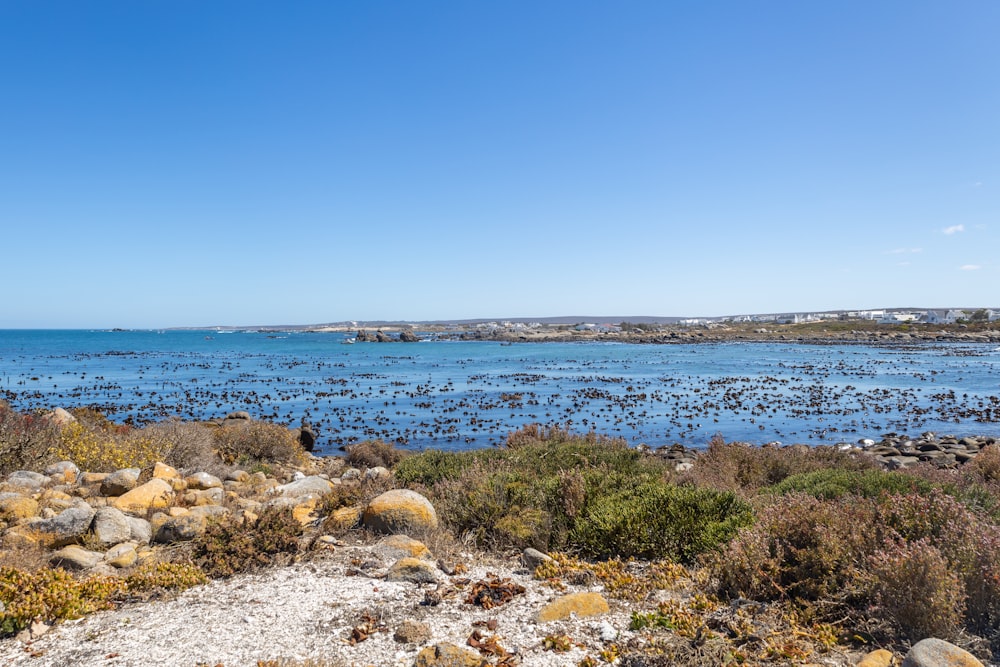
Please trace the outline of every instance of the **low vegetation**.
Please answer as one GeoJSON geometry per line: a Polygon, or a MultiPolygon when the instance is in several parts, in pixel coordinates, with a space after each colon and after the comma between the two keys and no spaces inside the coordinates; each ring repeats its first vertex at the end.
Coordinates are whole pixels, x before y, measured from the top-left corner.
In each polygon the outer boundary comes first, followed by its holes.
{"type": "MultiPolygon", "coordinates": [[[[306,530],[289,508],[237,513],[213,523],[182,550],[180,563],[146,563],[119,577],[74,577],[59,569],[19,567],[9,553],[0,554],[0,634],[19,632],[35,618],[70,619],[124,599],[134,599],[292,560],[323,534],[353,530],[341,520],[393,485],[414,489],[430,498],[445,529],[438,544],[474,544],[485,550],[535,548],[554,555],[534,572],[541,585],[599,582],[608,596],[645,605],[632,616],[632,628],[661,653],[644,662],[610,644],[601,660],[618,659],[620,664],[686,664],[800,660],[838,644],[902,646],[930,635],[970,646],[979,640],[1000,648],[1000,447],[989,445],[971,462],[952,470],[920,465],[895,473],[878,468],[870,457],[822,447],[753,447],[715,439],[690,470],[679,474],[669,460],[631,448],[620,440],[530,425],[509,435],[504,446],[474,451],[405,453],[382,441],[358,443],[349,450],[346,465],[359,467],[316,504],[315,520],[306,530]],[[682,605],[655,592],[678,589],[687,586],[682,605]]],[[[76,420],[57,429],[44,415],[22,415],[0,403],[0,474],[70,458],[91,471],[147,466],[158,459],[187,470],[304,468],[307,459],[288,428],[263,422],[216,426],[170,421],[142,428],[113,424],[95,413],[76,411],[76,420]]],[[[326,462],[318,469],[342,471],[345,462],[326,462]]]]}

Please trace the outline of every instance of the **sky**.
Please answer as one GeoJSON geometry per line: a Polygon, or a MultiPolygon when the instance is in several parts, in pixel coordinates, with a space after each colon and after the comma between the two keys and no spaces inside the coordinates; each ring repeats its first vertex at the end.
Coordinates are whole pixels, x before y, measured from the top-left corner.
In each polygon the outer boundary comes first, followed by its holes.
{"type": "Polygon", "coordinates": [[[1000,306],[1000,4],[994,0],[529,1],[479,2],[180,0],[0,0],[0,329],[302,324],[357,320],[427,320],[584,315],[698,316],[889,307],[1000,306]]]}

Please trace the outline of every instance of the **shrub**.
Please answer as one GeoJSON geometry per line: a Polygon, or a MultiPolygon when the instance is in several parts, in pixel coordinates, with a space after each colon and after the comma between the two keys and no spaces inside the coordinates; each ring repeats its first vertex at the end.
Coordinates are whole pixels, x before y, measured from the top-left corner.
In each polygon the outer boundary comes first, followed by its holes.
{"type": "Polygon", "coordinates": [[[934,487],[930,482],[898,472],[891,472],[875,469],[861,471],[834,469],[825,469],[792,475],[770,489],[775,493],[786,494],[794,491],[804,493],[820,499],[834,499],[849,494],[871,498],[886,494],[929,493],[934,487]]]}
{"type": "Polygon", "coordinates": [[[823,600],[830,613],[839,613],[863,594],[856,578],[856,564],[867,557],[868,530],[872,530],[874,513],[868,504],[844,500],[824,501],[800,493],[789,493],[759,511],[756,524],[742,531],[723,551],[710,554],[705,560],[717,593],[732,597],[746,597],[759,600],[787,599],[805,606],[823,600]]]}
{"type": "Polygon", "coordinates": [[[346,460],[349,465],[361,468],[373,468],[381,466],[387,468],[392,468],[408,453],[395,447],[391,443],[387,443],[381,440],[367,440],[348,447],[346,460]]]}
{"type": "Polygon", "coordinates": [[[649,483],[641,487],[612,494],[591,502],[586,511],[575,523],[569,541],[586,554],[595,557],[611,557],[669,558],[681,562],[691,562],[695,556],[718,547],[731,539],[741,527],[748,525],[752,519],[751,507],[731,493],[688,487],[679,487],[663,483],[649,483]]]}
{"type": "Polygon", "coordinates": [[[666,482],[673,472],[668,462],[627,447],[623,441],[593,436],[571,436],[559,429],[542,430],[528,426],[507,439],[515,446],[457,453],[430,451],[404,458],[396,467],[396,480],[427,492],[444,522],[458,534],[468,534],[482,546],[531,546],[545,550],[572,548],[593,556],[617,555],[690,559],[697,553],[716,546],[749,519],[749,508],[731,495],[702,489],[681,489],[666,482]]]}
{"type": "Polygon", "coordinates": [[[912,542],[896,542],[870,557],[869,568],[873,579],[875,600],[884,614],[894,622],[903,636],[912,642],[931,637],[953,640],[958,633],[963,616],[965,592],[962,580],[951,568],[940,550],[925,538],[912,542]]]}
{"type": "Polygon", "coordinates": [[[152,424],[142,429],[142,437],[147,438],[159,443],[159,447],[164,453],[163,462],[182,471],[202,471],[220,475],[224,474],[228,469],[216,452],[212,431],[202,423],[186,422],[176,419],[169,419],[162,422],[152,424]]]}
{"type": "Polygon", "coordinates": [[[135,431],[120,433],[98,430],[88,426],[83,422],[78,421],[65,425],[60,431],[58,444],[53,453],[59,459],[71,460],[83,470],[98,472],[109,472],[124,468],[138,467],[143,468],[165,459],[168,449],[167,443],[135,431]]]}
{"type": "Polygon", "coordinates": [[[877,464],[870,457],[854,455],[826,446],[809,447],[801,446],[782,447],[766,446],[762,447],[738,443],[726,443],[718,436],[711,441],[707,450],[699,456],[692,470],[685,475],[684,480],[693,484],[750,496],[761,488],[775,485],[793,475],[827,469],[850,471],[860,471],[876,468],[877,464]]]}
{"type": "Polygon", "coordinates": [[[249,465],[261,463],[278,462],[297,463],[304,459],[305,453],[294,434],[283,426],[261,421],[252,421],[217,429],[213,432],[220,456],[227,464],[249,465]]]}
{"type": "Polygon", "coordinates": [[[0,401],[0,475],[5,475],[15,470],[24,469],[37,469],[50,457],[50,451],[57,442],[58,429],[37,415],[23,415],[10,408],[5,402],[0,401]]]}
{"type": "Polygon", "coordinates": [[[211,578],[224,578],[242,572],[258,569],[279,561],[298,552],[299,548],[298,538],[302,533],[302,527],[294,517],[290,507],[265,509],[252,527],[224,521],[211,522],[203,535],[194,540],[193,554],[194,562],[211,578]]]}

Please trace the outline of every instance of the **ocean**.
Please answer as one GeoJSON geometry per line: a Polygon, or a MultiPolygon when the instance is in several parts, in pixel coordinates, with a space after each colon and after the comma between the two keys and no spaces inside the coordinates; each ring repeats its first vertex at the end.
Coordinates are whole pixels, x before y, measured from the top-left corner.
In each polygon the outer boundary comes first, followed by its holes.
{"type": "Polygon", "coordinates": [[[1000,435],[1000,349],[993,345],[955,343],[894,345],[763,343],[713,343],[654,345],[607,343],[503,343],[454,341],[340,344],[346,336],[334,333],[191,330],[139,331],[65,330],[0,330],[0,396],[20,411],[89,405],[116,421],[142,424],[174,416],[198,420],[222,417],[235,410],[296,427],[305,416],[318,432],[317,453],[338,453],[341,446],[376,437],[412,449],[465,449],[495,445],[524,424],[560,425],[580,434],[591,431],[655,447],[676,442],[701,448],[717,433],[728,441],[820,444],[877,439],[889,432],[907,434],[1000,435]]]}

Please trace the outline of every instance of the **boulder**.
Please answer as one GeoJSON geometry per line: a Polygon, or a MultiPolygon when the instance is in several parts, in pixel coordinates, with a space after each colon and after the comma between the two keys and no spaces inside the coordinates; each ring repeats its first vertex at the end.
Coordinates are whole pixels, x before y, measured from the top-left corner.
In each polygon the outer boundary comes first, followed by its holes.
{"type": "Polygon", "coordinates": [[[357,527],[361,519],[364,509],[362,506],[353,506],[351,507],[344,507],[333,511],[324,522],[324,527],[328,530],[339,531],[341,530],[345,531],[357,527]]]}
{"type": "Polygon", "coordinates": [[[149,510],[168,507],[174,500],[174,491],[169,483],[159,478],[154,478],[149,481],[116,498],[112,499],[111,505],[124,512],[139,514],[149,510]]]}
{"type": "Polygon", "coordinates": [[[102,507],[97,510],[93,520],[92,531],[98,543],[104,546],[112,546],[130,540],[132,536],[132,530],[128,519],[124,513],[114,507],[102,507]]]}
{"type": "Polygon", "coordinates": [[[58,407],[42,416],[49,423],[60,428],[78,420],[70,413],[61,407],[58,407]]]}
{"type": "Polygon", "coordinates": [[[43,534],[42,541],[51,547],[56,548],[79,542],[89,530],[96,513],[94,509],[84,501],[79,501],[77,505],[64,510],[53,518],[34,521],[29,524],[31,528],[43,534]]]}
{"type": "Polygon", "coordinates": [[[69,570],[84,570],[92,568],[104,559],[104,554],[99,552],[91,551],[77,545],[69,545],[53,553],[50,559],[51,564],[56,567],[62,567],[69,570]]]}
{"type": "Polygon", "coordinates": [[[0,519],[11,521],[16,521],[29,519],[38,515],[39,505],[37,501],[30,497],[17,493],[0,493],[0,519]]]}
{"type": "Polygon", "coordinates": [[[363,477],[365,481],[376,481],[391,480],[393,476],[392,472],[383,466],[375,466],[377,467],[370,468],[365,471],[363,477]]]}
{"type": "Polygon", "coordinates": [[[141,470],[138,468],[129,468],[116,471],[107,476],[101,483],[101,494],[107,496],[121,496],[137,487],[141,470]]]}
{"type": "Polygon", "coordinates": [[[225,495],[223,488],[211,488],[203,490],[190,491],[183,496],[183,499],[186,504],[194,506],[213,505],[222,505],[225,495]]]}
{"type": "Polygon", "coordinates": [[[189,513],[184,515],[168,518],[163,523],[159,525],[154,538],[157,543],[169,543],[193,540],[205,532],[207,522],[205,517],[194,513],[189,513]]]}
{"type": "Polygon", "coordinates": [[[61,461],[47,466],[44,472],[46,476],[51,477],[54,481],[71,484],[75,482],[80,472],[79,468],[71,461],[61,461]]]}
{"type": "Polygon", "coordinates": [[[401,534],[384,537],[374,548],[374,552],[381,557],[388,559],[412,558],[425,559],[432,559],[431,551],[421,542],[401,534]]]}
{"type": "Polygon", "coordinates": [[[447,643],[440,643],[426,648],[418,653],[414,663],[414,667],[482,667],[490,663],[475,652],[447,643]]]}
{"type": "Polygon", "coordinates": [[[405,582],[417,584],[429,584],[440,583],[443,574],[431,563],[417,558],[406,557],[400,559],[389,568],[386,575],[386,580],[390,582],[405,582]]]}
{"type": "Polygon", "coordinates": [[[894,656],[890,651],[883,649],[879,649],[866,654],[861,661],[857,663],[856,667],[893,667],[894,661],[894,656]]]}
{"type": "Polygon", "coordinates": [[[413,331],[409,330],[404,330],[400,333],[399,340],[402,342],[419,342],[420,340],[413,331]]]}
{"type": "Polygon", "coordinates": [[[562,596],[545,605],[537,614],[537,621],[542,623],[565,619],[574,614],[580,618],[600,615],[609,612],[609,605],[601,594],[593,592],[582,592],[562,596]]]}
{"type": "Polygon", "coordinates": [[[104,561],[115,568],[123,568],[130,567],[138,561],[138,555],[134,544],[128,543],[122,543],[113,547],[104,554],[104,561]]]}
{"type": "Polygon", "coordinates": [[[933,638],[927,638],[913,645],[903,660],[902,667],[984,667],[983,663],[966,651],[944,640],[933,638]]]}
{"type": "Polygon", "coordinates": [[[153,478],[161,479],[169,481],[182,478],[179,472],[173,467],[161,462],[158,462],[154,464],[151,474],[153,478]]]}
{"type": "Polygon", "coordinates": [[[144,545],[150,543],[152,539],[152,528],[150,522],[142,518],[129,516],[125,516],[130,528],[130,535],[129,540],[138,544],[144,545]]]}
{"type": "Polygon", "coordinates": [[[51,478],[45,475],[36,472],[20,470],[12,472],[8,475],[5,482],[10,489],[29,491],[38,491],[52,482],[51,478]]]}
{"type": "Polygon", "coordinates": [[[221,489],[224,486],[222,480],[215,476],[205,472],[197,472],[185,478],[188,490],[204,490],[217,488],[221,489]]]}
{"type": "Polygon", "coordinates": [[[372,500],[364,511],[362,520],[365,527],[380,532],[393,534],[400,533],[420,533],[438,528],[438,521],[435,509],[428,499],[416,492],[406,489],[396,489],[384,493],[372,500]]]}
{"type": "Polygon", "coordinates": [[[534,570],[540,565],[550,562],[553,560],[550,556],[535,549],[529,547],[524,550],[521,557],[522,563],[529,569],[534,570]]]}
{"type": "Polygon", "coordinates": [[[334,488],[334,484],[325,478],[318,476],[308,476],[286,484],[275,487],[271,492],[288,497],[295,497],[309,495],[321,496],[331,492],[334,488]]]}

